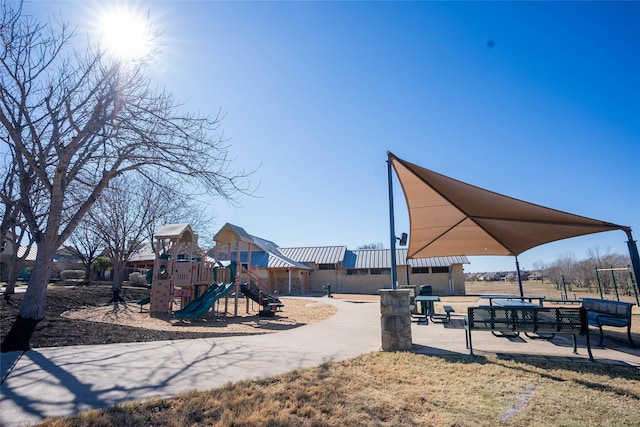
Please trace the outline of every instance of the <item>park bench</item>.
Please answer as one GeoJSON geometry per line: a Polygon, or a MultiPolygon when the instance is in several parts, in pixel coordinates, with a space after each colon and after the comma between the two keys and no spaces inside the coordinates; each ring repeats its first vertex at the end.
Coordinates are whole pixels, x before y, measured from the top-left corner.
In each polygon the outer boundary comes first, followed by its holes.
{"type": "Polygon", "coordinates": [[[603,326],[622,327],[626,327],[628,339],[631,347],[635,347],[631,335],[632,306],[635,304],[610,300],[604,300],[592,298],[582,298],[582,307],[587,310],[588,324],[599,328],[600,334],[600,339],[599,346],[603,345],[603,326]]]}
{"type": "Polygon", "coordinates": [[[531,338],[540,338],[551,339],[557,334],[571,334],[573,339],[573,353],[577,355],[577,334],[585,336],[589,358],[593,361],[588,332],[587,313],[585,309],[574,307],[515,307],[482,306],[468,308],[468,314],[465,319],[466,344],[473,356],[471,333],[474,330],[492,331],[497,337],[496,332],[518,334],[522,332],[531,338]],[[532,336],[528,334],[540,334],[537,336],[532,336]]]}
{"type": "Polygon", "coordinates": [[[450,317],[451,313],[455,312],[455,310],[452,306],[446,305],[443,306],[444,313],[431,313],[430,316],[431,320],[434,322],[448,323],[450,321],[450,317]]]}

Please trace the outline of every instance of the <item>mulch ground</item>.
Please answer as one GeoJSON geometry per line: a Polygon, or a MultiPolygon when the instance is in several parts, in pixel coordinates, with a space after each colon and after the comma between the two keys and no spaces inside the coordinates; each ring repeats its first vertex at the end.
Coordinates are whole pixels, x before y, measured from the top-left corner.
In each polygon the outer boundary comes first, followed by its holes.
{"type": "MultiPolygon", "coordinates": [[[[107,305],[112,297],[111,287],[103,286],[65,287],[52,287],[48,290],[46,311],[44,320],[38,323],[30,343],[32,348],[78,345],[92,345],[101,344],[201,338],[214,336],[214,333],[198,332],[164,331],[151,330],[129,326],[100,323],[62,317],[61,314],[69,310],[107,305]]],[[[18,315],[24,294],[17,294],[11,295],[8,301],[0,297],[0,339],[4,339],[18,315]]],[[[124,288],[121,295],[126,302],[138,309],[136,302],[149,295],[149,290],[142,288],[124,288]]]]}

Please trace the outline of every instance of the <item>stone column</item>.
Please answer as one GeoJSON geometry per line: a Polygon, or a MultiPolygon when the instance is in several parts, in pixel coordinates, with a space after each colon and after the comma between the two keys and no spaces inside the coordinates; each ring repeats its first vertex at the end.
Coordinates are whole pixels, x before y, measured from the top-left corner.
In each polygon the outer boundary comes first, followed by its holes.
{"type": "Polygon", "coordinates": [[[379,290],[381,306],[382,351],[410,351],[412,348],[411,323],[410,306],[410,290],[406,289],[400,290],[393,290],[384,289],[379,290]]]}

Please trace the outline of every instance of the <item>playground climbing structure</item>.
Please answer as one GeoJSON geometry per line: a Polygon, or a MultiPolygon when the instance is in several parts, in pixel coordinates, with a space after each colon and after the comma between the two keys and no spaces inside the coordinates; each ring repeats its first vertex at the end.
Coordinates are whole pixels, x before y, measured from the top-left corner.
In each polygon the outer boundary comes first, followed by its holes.
{"type": "Polygon", "coordinates": [[[172,312],[176,303],[180,300],[180,307],[184,307],[187,303],[203,294],[214,281],[214,273],[215,261],[204,259],[193,256],[197,243],[197,236],[188,224],[167,224],[160,229],[156,236],[155,259],[153,271],[151,292],[150,311],[158,313],[163,312],[172,312]]]}

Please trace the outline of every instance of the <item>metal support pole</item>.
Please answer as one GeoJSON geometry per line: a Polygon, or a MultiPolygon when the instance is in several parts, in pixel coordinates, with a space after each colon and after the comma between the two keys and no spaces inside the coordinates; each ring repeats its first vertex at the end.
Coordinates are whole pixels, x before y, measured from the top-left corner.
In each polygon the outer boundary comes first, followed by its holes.
{"type": "Polygon", "coordinates": [[[640,257],[636,243],[633,239],[632,233],[630,228],[624,230],[628,237],[628,243],[627,241],[630,256],[633,269],[633,277],[637,279],[639,277],[640,269],[640,257]]]}
{"type": "Polygon", "coordinates": [[[598,289],[600,296],[600,300],[604,299],[603,296],[602,288],[599,276],[598,268],[596,266],[596,276],[598,289]]]}
{"type": "Polygon", "coordinates": [[[390,234],[391,256],[391,289],[397,289],[397,277],[396,246],[396,242],[394,218],[393,196],[393,192],[392,171],[392,163],[390,159],[387,160],[388,178],[389,209],[390,227],[390,234]]]}
{"type": "Polygon", "coordinates": [[[640,306],[640,300],[638,295],[637,282],[635,281],[631,266],[628,266],[628,272],[630,276],[630,284],[633,290],[635,297],[637,305],[640,306]]]}
{"type": "Polygon", "coordinates": [[[617,301],[620,301],[619,296],[618,290],[617,288],[617,284],[615,276],[615,272],[613,266],[610,267],[612,278],[613,284],[616,295],[617,301]]]}
{"type": "Polygon", "coordinates": [[[518,281],[520,295],[521,297],[524,296],[523,288],[520,271],[519,262],[517,256],[515,256],[516,269],[518,281]]]}

